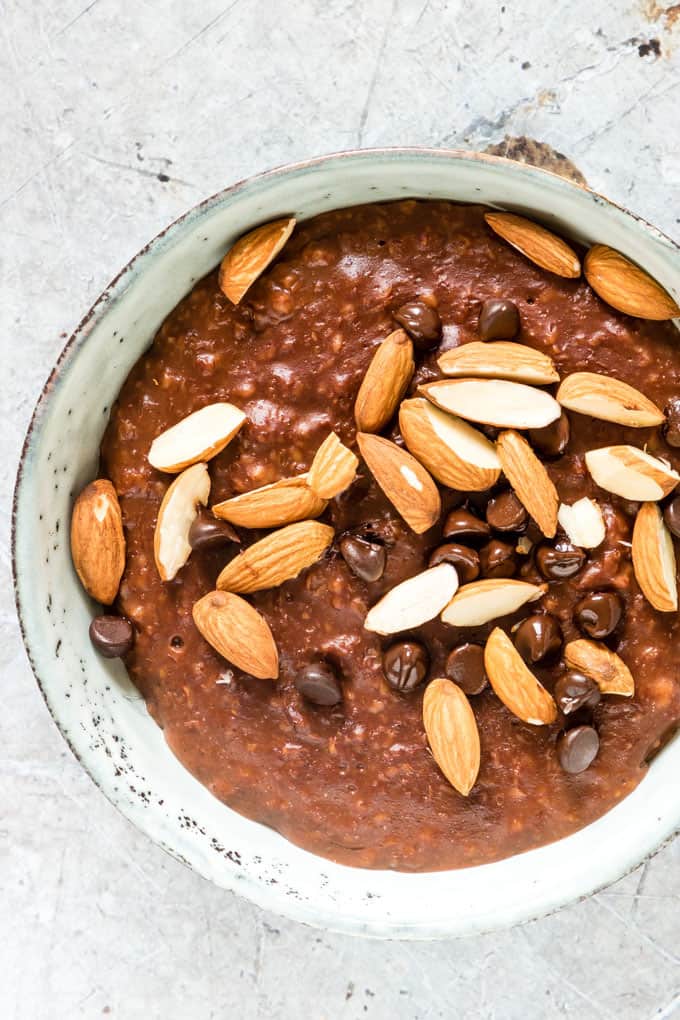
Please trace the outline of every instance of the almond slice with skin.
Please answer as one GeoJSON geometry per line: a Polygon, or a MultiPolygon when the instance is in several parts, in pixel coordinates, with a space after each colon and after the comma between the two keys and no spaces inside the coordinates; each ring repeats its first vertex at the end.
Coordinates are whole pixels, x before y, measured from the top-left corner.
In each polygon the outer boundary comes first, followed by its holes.
{"type": "Polygon", "coordinates": [[[206,463],[199,463],[188,468],[176,477],[166,491],[158,513],[154,536],[154,558],[159,575],[163,581],[171,581],[188,560],[192,549],[188,537],[191,526],[197,515],[199,506],[206,506],[210,490],[210,479],[206,463]]]}
{"type": "Polygon", "coordinates": [[[439,768],[450,784],[463,796],[468,796],[476,781],[480,765],[480,740],[474,713],[464,692],[450,680],[439,678],[431,681],[427,687],[423,699],[423,723],[433,757],[439,768]]]}
{"type": "Polygon", "coordinates": [[[422,534],[435,524],[441,513],[441,501],[436,485],[424,467],[410,454],[389,440],[371,434],[357,433],[357,440],[362,457],[383,492],[414,532],[422,534]]]}
{"type": "Polygon", "coordinates": [[[503,432],[498,437],[496,447],[503,471],[525,508],[546,537],[553,538],[557,529],[557,516],[559,501],[556,489],[544,465],[535,454],[527,441],[518,433],[512,430],[503,432]]]}
{"type": "Polygon", "coordinates": [[[231,404],[223,402],[207,405],[184,418],[157,436],[150,447],[148,459],[152,466],[158,470],[169,473],[176,473],[195,463],[207,461],[223,450],[239,431],[246,419],[244,412],[231,404]]]}
{"type": "Polygon", "coordinates": [[[335,433],[332,431],[316,452],[307,477],[307,483],[310,489],[319,497],[325,500],[334,498],[351,485],[355,478],[359,461],[355,454],[343,444],[335,433]]]}
{"type": "Polygon", "coordinates": [[[458,577],[455,568],[450,564],[443,563],[428,569],[402,582],[385,594],[379,602],[374,605],[367,615],[364,624],[365,629],[382,635],[388,635],[415,628],[433,619],[450,601],[458,587],[458,577]]]}
{"type": "Polygon", "coordinates": [[[441,614],[441,619],[444,623],[457,627],[476,627],[516,612],[523,605],[541,598],[547,589],[547,585],[536,585],[515,579],[487,579],[463,585],[457,592],[441,614]]]}
{"type": "Polygon", "coordinates": [[[304,569],[310,566],[319,559],[331,543],[334,536],[334,529],[315,521],[305,521],[289,525],[274,532],[252,545],[229,562],[217,578],[217,589],[246,593],[276,587],[294,578],[304,569]]]}
{"type": "Polygon", "coordinates": [[[356,399],[354,412],[357,429],[362,432],[377,433],[387,424],[394,414],[412,378],[415,368],[412,342],[404,330],[399,329],[392,332],[378,347],[370,363],[362,382],[356,399]]]}
{"type": "Polygon", "coordinates": [[[214,505],[211,510],[215,516],[238,526],[249,528],[266,528],[277,527],[318,516],[325,510],[327,503],[316,494],[307,484],[307,474],[280,480],[234,497],[214,505]]]}
{"type": "Polygon", "coordinates": [[[424,398],[415,398],[402,402],[399,412],[399,424],[401,433],[411,453],[429,470],[436,480],[447,486],[464,491],[483,491],[494,485],[500,475],[500,463],[493,444],[481,433],[461,419],[442,411],[424,398]]]}
{"type": "Polygon", "coordinates": [[[512,213],[502,212],[484,213],[485,221],[491,229],[530,260],[543,269],[566,278],[578,278],[581,273],[580,261],[576,253],[565,241],[545,228],[526,218],[512,213]]]}
{"type": "Polygon", "coordinates": [[[632,557],[635,576],[644,595],[654,608],[662,612],[675,612],[678,608],[678,601],[676,571],[676,561],[672,537],[664,522],[660,508],[654,503],[645,503],[640,508],[636,517],[632,540],[632,557]]]}
{"type": "Polygon", "coordinates": [[[244,599],[232,593],[224,591],[214,591],[207,594],[194,604],[192,614],[196,627],[204,638],[220,655],[239,669],[259,679],[277,679],[279,672],[278,651],[269,625],[259,612],[244,599]]]}
{"type": "Polygon", "coordinates": [[[557,707],[552,697],[526,665],[510,638],[502,629],[497,627],[493,630],[486,643],[484,654],[484,665],[490,684],[498,697],[512,713],[524,722],[533,725],[549,725],[557,719],[557,707]]]}
{"type": "Polygon", "coordinates": [[[474,341],[445,352],[438,360],[438,366],[444,375],[450,377],[480,377],[510,380],[527,384],[542,385],[558,382],[560,378],[551,357],[520,343],[502,341],[490,342],[482,342],[474,341]]]}
{"type": "Polygon", "coordinates": [[[671,492],[680,481],[680,476],[664,462],[635,447],[627,445],[620,445],[601,448],[587,452],[585,456],[586,465],[593,479],[601,488],[627,499],[635,501],[658,501],[671,492]]]}
{"type": "Polygon", "coordinates": [[[220,266],[218,282],[221,290],[233,304],[238,304],[250,287],[266,269],[281,251],[290,237],[296,224],[295,218],[290,217],[277,220],[254,229],[239,239],[223,258],[220,266]]]}
{"type": "Polygon", "coordinates": [[[582,673],[596,682],[602,693],[629,696],[634,695],[634,681],[629,669],[620,657],[608,649],[604,644],[586,639],[580,639],[568,643],[564,648],[564,658],[568,667],[582,673]]]}
{"type": "Polygon", "coordinates": [[[614,308],[631,316],[655,320],[664,320],[680,316],[680,307],[664,288],[643,270],[617,251],[605,245],[597,244],[592,246],[585,257],[584,270],[587,281],[600,298],[614,308]]]}
{"type": "Polygon", "coordinates": [[[545,427],[560,417],[561,407],[549,393],[517,382],[497,379],[447,379],[421,385],[417,391],[441,409],[468,420],[497,427],[517,428],[522,429],[545,427]]]}
{"type": "Polygon", "coordinates": [[[70,540],[73,564],[84,589],[94,600],[109,606],[116,598],[126,559],[126,544],[123,529],[121,511],[116,491],[109,479],[98,479],[85,487],[76,500],[72,511],[70,540]]]}
{"type": "Polygon", "coordinates": [[[606,530],[601,508],[597,502],[585,497],[570,505],[562,503],[558,511],[558,522],[564,530],[572,544],[581,548],[596,548],[604,541],[606,530]]]}
{"type": "Polygon", "coordinates": [[[617,379],[602,374],[587,372],[579,372],[566,377],[559,387],[556,398],[559,403],[570,410],[599,419],[633,427],[651,427],[661,424],[665,419],[663,412],[651,401],[633,387],[617,379]]]}

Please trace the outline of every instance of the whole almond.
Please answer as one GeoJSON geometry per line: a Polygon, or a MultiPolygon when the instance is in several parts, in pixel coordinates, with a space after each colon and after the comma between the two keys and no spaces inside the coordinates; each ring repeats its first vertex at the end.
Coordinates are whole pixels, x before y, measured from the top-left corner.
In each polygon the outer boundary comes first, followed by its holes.
{"type": "Polygon", "coordinates": [[[513,579],[493,578],[467,583],[459,589],[440,615],[444,623],[457,627],[476,627],[516,612],[523,605],[541,598],[546,590],[546,586],[513,579]]]}
{"type": "Polygon", "coordinates": [[[281,251],[291,235],[296,224],[295,217],[280,219],[256,228],[238,240],[224,257],[221,263],[219,273],[219,286],[227,298],[234,304],[238,304],[247,291],[281,251]]]}
{"type": "Polygon", "coordinates": [[[214,505],[211,510],[215,516],[238,526],[255,529],[276,527],[319,516],[325,510],[327,503],[316,494],[307,484],[307,474],[295,477],[283,479],[239,495],[214,505]]]}
{"type": "Polygon", "coordinates": [[[179,472],[194,463],[207,461],[223,450],[239,431],[244,423],[246,417],[243,411],[231,404],[223,402],[217,402],[203,407],[189,415],[161,433],[153,442],[149,450],[148,459],[152,466],[158,470],[170,473],[179,472]]]}
{"type": "Polygon", "coordinates": [[[600,298],[616,309],[631,316],[655,320],[670,319],[680,315],[680,307],[664,288],[643,270],[617,251],[605,245],[597,244],[592,246],[585,257],[584,270],[587,281],[600,298]]]}
{"type": "Polygon", "coordinates": [[[442,484],[463,491],[483,491],[494,485],[500,475],[500,464],[494,446],[483,434],[461,419],[442,411],[427,400],[419,397],[401,402],[399,413],[399,424],[401,433],[410,451],[431,473],[442,484]]]}
{"type": "Polygon", "coordinates": [[[437,616],[450,601],[458,586],[458,577],[455,569],[451,564],[443,563],[426,570],[402,582],[387,592],[367,614],[364,625],[365,629],[383,635],[391,634],[412,629],[422,625],[437,616]]]}
{"type": "Polygon", "coordinates": [[[559,501],[556,489],[545,467],[535,454],[526,440],[517,432],[511,430],[500,433],[496,446],[503,471],[523,505],[545,536],[551,538],[555,535],[557,528],[557,516],[559,501]]]}
{"type": "Polygon", "coordinates": [[[289,525],[274,532],[252,545],[229,562],[217,578],[217,588],[234,592],[249,593],[278,586],[293,578],[320,558],[334,538],[334,529],[315,521],[304,521],[289,525]]]}
{"type": "Polygon", "coordinates": [[[438,365],[443,374],[450,377],[479,377],[503,379],[534,385],[541,385],[559,382],[559,375],[551,358],[543,353],[520,343],[502,341],[492,342],[481,342],[473,341],[447,351],[438,360],[438,365]]]}
{"type": "Polygon", "coordinates": [[[465,379],[438,380],[418,387],[418,392],[444,411],[448,412],[470,421],[502,428],[541,428],[560,418],[562,408],[549,393],[522,383],[498,379],[465,379]]]}
{"type": "Polygon", "coordinates": [[[672,537],[664,522],[662,513],[656,503],[646,502],[640,508],[636,517],[632,540],[632,557],[635,576],[644,595],[654,608],[662,612],[675,612],[678,608],[678,601],[676,571],[676,561],[672,537]]]}
{"type": "Polygon", "coordinates": [[[344,445],[335,433],[331,432],[318,449],[312,462],[307,478],[308,487],[325,501],[334,498],[351,485],[354,480],[359,461],[355,454],[344,445]]]}
{"type": "Polygon", "coordinates": [[[423,724],[434,759],[441,771],[452,786],[463,796],[468,796],[476,781],[480,765],[480,739],[474,714],[467,698],[462,689],[448,679],[439,678],[431,681],[427,687],[423,699],[423,724]]]}
{"type": "Polygon", "coordinates": [[[578,372],[566,377],[559,387],[556,398],[561,405],[573,411],[599,419],[633,427],[649,427],[661,424],[665,419],[663,412],[650,400],[633,387],[617,379],[605,375],[588,372],[578,372]]]}
{"type": "Polygon", "coordinates": [[[177,476],[167,490],[159,509],[154,536],[154,556],[157,569],[162,580],[171,581],[187,561],[190,555],[189,531],[198,511],[198,507],[207,505],[210,489],[210,477],[205,463],[199,463],[191,466],[177,476]]]}
{"type": "Polygon", "coordinates": [[[586,465],[594,481],[602,488],[626,499],[634,501],[658,501],[670,493],[680,481],[680,476],[665,462],[635,447],[627,445],[620,445],[601,448],[586,452],[585,457],[586,465]]]}
{"type": "Polygon", "coordinates": [[[497,627],[491,633],[486,644],[484,654],[484,666],[490,683],[497,696],[513,714],[526,723],[533,725],[547,725],[553,723],[557,717],[557,709],[553,698],[529,669],[509,637],[502,629],[497,627]]]}
{"type": "Polygon", "coordinates": [[[596,682],[602,693],[629,696],[634,695],[634,681],[629,669],[620,657],[611,651],[604,644],[586,639],[580,639],[568,643],[563,650],[565,661],[569,668],[582,673],[596,682]]]}
{"type": "Polygon", "coordinates": [[[123,530],[121,510],[116,492],[111,482],[106,479],[99,479],[87,485],[77,498],[73,507],[71,523],[71,550],[74,566],[84,588],[93,599],[105,605],[114,603],[125,566],[126,544],[123,530]]]}
{"type": "Polygon", "coordinates": [[[568,278],[578,278],[581,273],[580,261],[574,250],[562,239],[545,228],[526,218],[515,214],[503,212],[484,213],[485,221],[493,231],[541,268],[560,276],[568,278]]]}
{"type": "Polygon", "coordinates": [[[412,342],[404,330],[398,329],[390,334],[380,345],[373,356],[362,382],[356,399],[354,412],[357,429],[367,433],[378,433],[393,416],[411,380],[415,367],[412,342]]]}
{"type": "Polygon", "coordinates": [[[272,633],[266,620],[244,599],[230,592],[214,591],[207,594],[194,604],[192,613],[195,624],[202,636],[219,654],[239,669],[259,679],[277,679],[279,672],[278,653],[272,633]]]}
{"type": "Polygon", "coordinates": [[[435,524],[441,513],[441,501],[436,485],[424,467],[410,454],[389,440],[369,434],[357,433],[357,439],[361,454],[382,491],[413,531],[419,534],[426,531],[435,524]]]}

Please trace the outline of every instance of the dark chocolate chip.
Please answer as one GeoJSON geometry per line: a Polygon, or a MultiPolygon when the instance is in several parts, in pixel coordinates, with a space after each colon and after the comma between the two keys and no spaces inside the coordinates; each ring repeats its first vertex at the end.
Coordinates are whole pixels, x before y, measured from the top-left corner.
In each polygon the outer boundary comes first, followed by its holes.
{"type": "Polygon", "coordinates": [[[340,684],[335,672],[329,664],[322,662],[308,664],[295,676],[295,685],[298,691],[310,702],[319,706],[329,707],[338,704],[342,699],[342,692],[340,684]]]}
{"type": "Polygon", "coordinates": [[[620,597],[614,592],[591,592],[583,598],[576,604],[574,612],[575,618],[580,629],[591,638],[600,640],[609,636],[615,629],[621,620],[622,612],[622,605],[620,597]]]}
{"type": "Polygon", "coordinates": [[[465,509],[458,508],[451,511],[446,518],[443,529],[444,538],[463,539],[475,539],[482,540],[490,536],[490,529],[488,524],[465,509]]]}
{"type": "Polygon", "coordinates": [[[438,345],[441,335],[441,321],[437,310],[423,302],[415,300],[403,305],[393,313],[394,320],[401,325],[411,338],[417,348],[424,350],[430,350],[438,345]]]}
{"type": "Polygon", "coordinates": [[[476,579],[480,572],[480,557],[476,551],[454,542],[447,542],[437,547],[430,556],[427,566],[434,567],[441,563],[449,563],[456,567],[460,584],[466,584],[476,579]]]}
{"type": "Polygon", "coordinates": [[[559,457],[564,453],[568,445],[570,436],[570,428],[568,416],[563,412],[557,420],[542,428],[528,429],[528,436],[531,443],[540,453],[547,457],[559,457]]]}
{"type": "Polygon", "coordinates": [[[587,769],[596,758],[599,748],[599,738],[596,730],[591,726],[583,725],[569,730],[558,737],[557,744],[557,753],[560,764],[565,771],[572,774],[577,774],[587,769]]]}
{"type": "Polygon", "coordinates": [[[672,447],[680,447],[680,397],[674,397],[668,403],[664,409],[666,420],[662,428],[662,434],[667,444],[672,447]]]}
{"type": "Polygon", "coordinates": [[[115,658],[123,656],[129,652],[133,646],[135,635],[133,624],[127,617],[105,614],[92,619],[89,629],[89,635],[94,648],[103,656],[107,658],[115,658]]]}
{"type": "Polygon", "coordinates": [[[569,715],[584,707],[592,709],[599,703],[601,695],[598,685],[591,679],[577,672],[570,672],[560,676],[555,684],[553,695],[556,702],[563,714],[569,715]]]}
{"type": "Polygon", "coordinates": [[[490,299],[483,302],[479,318],[478,331],[481,340],[512,339],[517,336],[520,326],[519,310],[513,301],[490,299]]]}
{"type": "Polygon", "coordinates": [[[367,582],[372,582],[378,580],[384,572],[386,560],[385,548],[382,544],[347,534],[340,542],[340,551],[350,570],[358,577],[367,582]]]}
{"type": "Polygon", "coordinates": [[[680,538],[680,497],[674,497],[666,506],[663,514],[664,520],[666,525],[673,535],[680,538]]]}
{"type": "Polygon", "coordinates": [[[457,683],[466,694],[471,695],[479,694],[487,685],[487,678],[484,666],[484,651],[481,646],[471,643],[464,643],[452,649],[448,656],[446,663],[446,675],[457,683]]]}
{"type": "Polygon", "coordinates": [[[508,578],[514,575],[517,563],[515,550],[513,545],[497,539],[492,539],[480,549],[479,558],[482,575],[486,578],[508,578]]]}
{"type": "Polygon", "coordinates": [[[509,490],[494,496],[489,502],[486,509],[486,519],[489,525],[495,530],[503,532],[519,532],[525,527],[528,520],[528,514],[519,499],[513,491],[509,490]]]}
{"type": "Polygon", "coordinates": [[[550,580],[564,580],[572,577],[582,568],[586,560],[586,555],[584,551],[565,542],[559,542],[555,546],[543,545],[539,547],[536,553],[536,564],[543,577],[550,580]]]}
{"type": "Polygon", "coordinates": [[[240,538],[231,524],[215,517],[207,511],[202,509],[197,515],[190,528],[188,538],[189,544],[194,551],[215,548],[230,542],[240,543],[240,538]]]}
{"type": "Polygon", "coordinates": [[[383,671],[387,682],[391,688],[402,693],[410,692],[421,684],[426,678],[429,667],[429,655],[424,646],[419,643],[410,641],[404,641],[392,645],[383,652],[383,671]]]}
{"type": "Polygon", "coordinates": [[[554,616],[546,613],[531,614],[520,623],[514,634],[515,647],[525,661],[531,665],[556,656],[562,647],[562,634],[560,624],[554,616]]]}

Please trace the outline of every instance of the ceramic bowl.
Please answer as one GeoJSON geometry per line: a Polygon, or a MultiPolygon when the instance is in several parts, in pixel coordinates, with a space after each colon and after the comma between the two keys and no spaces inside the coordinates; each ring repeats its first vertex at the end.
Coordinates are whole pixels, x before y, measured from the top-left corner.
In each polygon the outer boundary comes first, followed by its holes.
{"type": "Polygon", "coordinates": [[[411,196],[483,203],[522,211],[581,241],[607,243],[632,257],[679,298],[680,250],[660,232],[600,196],[549,173],[501,159],[458,152],[383,149],[334,155],[265,173],[222,192],[187,213],[140,252],[97,301],[66,345],[37,404],[22,454],[15,499],[14,565],[18,608],[28,654],[50,712],[77,757],[108,798],[159,845],[217,885],[238,892],[265,908],[304,922],[338,931],[384,937],[430,938],[483,932],[515,924],[548,912],[613,881],[650,854],[680,826],[680,740],[660,753],[637,789],[604,817],[566,839],[494,864],[450,872],[411,874],[357,869],[336,865],[299,849],[268,828],[240,816],[213,798],[175,759],[121,665],[97,657],[88,641],[88,626],[95,607],[81,590],[70,560],[68,534],[73,496],[96,475],[99,445],[111,405],[131,368],[150,343],[161,322],[200,277],[213,268],[236,237],[257,224],[293,212],[301,219],[339,206],[411,196]]]}

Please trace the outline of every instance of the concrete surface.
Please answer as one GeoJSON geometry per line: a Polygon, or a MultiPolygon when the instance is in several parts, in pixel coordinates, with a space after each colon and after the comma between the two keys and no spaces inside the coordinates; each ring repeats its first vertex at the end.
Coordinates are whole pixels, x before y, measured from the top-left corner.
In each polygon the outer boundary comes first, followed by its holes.
{"type": "Polygon", "coordinates": [[[523,134],[569,155],[592,184],[680,238],[680,142],[677,127],[680,68],[680,6],[568,0],[465,4],[432,0],[164,0],[0,0],[0,334],[2,345],[2,526],[0,770],[0,1015],[6,1020],[94,1017],[147,1018],[386,1018],[475,1017],[526,1020],[557,1016],[646,1020],[680,1016],[680,842],[610,889],[555,916],[503,934],[439,944],[380,944],[327,935],[280,920],[211,887],[150,844],[107,804],[65,748],[38,694],[19,641],[9,584],[8,511],[16,461],[31,408],[64,339],[118,268],[164,225],[205,196],[254,171],[308,155],[360,145],[419,144],[481,148],[523,134]]]}

